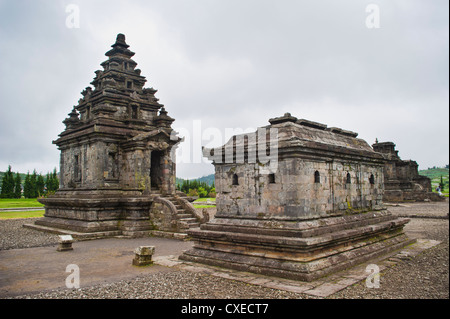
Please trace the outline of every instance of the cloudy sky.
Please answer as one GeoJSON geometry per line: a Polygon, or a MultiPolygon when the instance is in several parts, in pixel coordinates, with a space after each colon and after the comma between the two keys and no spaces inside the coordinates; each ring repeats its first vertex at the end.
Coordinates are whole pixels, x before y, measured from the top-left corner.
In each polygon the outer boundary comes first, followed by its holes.
{"type": "Polygon", "coordinates": [[[59,166],[59,152],[52,143],[65,126],[61,123],[81,96],[80,92],[90,83],[118,33],[124,33],[131,50],[136,52],[134,59],[148,80],[146,86],[158,89],[156,96],[175,120],[174,127],[187,138],[182,162],[177,165],[177,176],[185,178],[194,178],[213,173],[212,165],[200,162],[200,145],[214,146],[222,145],[233,131],[252,129],[268,124],[267,119],[289,112],[294,116],[357,132],[371,145],[376,139],[395,143],[402,159],[416,159],[420,169],[449,164],[449,85],[448,81],[449,35],[448,0],[348,0],[279,0],[198,0],[114,1],[0,0],[0,170],[5,171],[9,163],[15,171],[36,170],[45,173],[59,166]],[[221,133],[221,138],[213,140],[208,135],[213,130],[221,133]],[[378,10],[366,10],[370,4],[375,4],[378,10]],[[378,11],[379,23],[373,19],[378,11]]]}

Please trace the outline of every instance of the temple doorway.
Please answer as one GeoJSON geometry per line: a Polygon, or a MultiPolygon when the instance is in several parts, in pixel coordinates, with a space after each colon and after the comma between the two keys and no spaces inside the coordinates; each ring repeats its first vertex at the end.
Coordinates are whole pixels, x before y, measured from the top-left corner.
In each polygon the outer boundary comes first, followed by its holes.
{"type": "Polygon", "coordinates": [[[161,189],[162,181],[163,177],[162,166],[162,162],[164,153],[161,151],[155,151],[155,150],[151,152],[151,166],[150,171],[151,187],[161,189]]]}

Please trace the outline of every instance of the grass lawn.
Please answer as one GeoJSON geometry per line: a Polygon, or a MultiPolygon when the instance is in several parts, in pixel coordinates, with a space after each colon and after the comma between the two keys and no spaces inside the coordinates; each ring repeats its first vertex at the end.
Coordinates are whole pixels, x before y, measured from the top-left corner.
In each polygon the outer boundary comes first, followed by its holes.
{"type": "Polygon", "coordinates": [[[19,208],[26,207],[43,207],[44,205],[38,202],[37,199],[27,199],[24,198],[20,199],[0,199],[0,208],[16,208],[21,207],[19,208]]]}
{"type": "Polygon", "coordinates": [[[194,201],[194,203],[203,202],[209,201],[211,202],[215,202],[216,199],[214,198],[198,198],[198,199],[194,201]]]}
{"type": "Polygon", "coordinates": [[[206,208],[215,207],[212,205],[202,205],[203,202],[207,202],[208,201],[216,203],[215,202],[215,198],[199,198],[192,203],[195,208],[206,208]]]}
{"type": "Polygon", "coordinates": [[[194,208],[207,208],[216,207],[213,205],[199,205],[193,204],[194,208]]]}
{"type": "Polygon", "coordinates": [[[36,218],[43,217],[45,210],[38,210],[40,211],[36,211],[12,212],[0,212],[0,220],[3,219],[23,218],[36,218]]]}

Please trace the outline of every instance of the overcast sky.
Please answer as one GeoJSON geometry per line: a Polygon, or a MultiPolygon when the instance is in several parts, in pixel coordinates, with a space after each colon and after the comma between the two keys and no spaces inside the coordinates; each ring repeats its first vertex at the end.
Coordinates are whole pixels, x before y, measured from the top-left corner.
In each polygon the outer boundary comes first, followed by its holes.
{"type": "Polygon", "coordinates": [[[140,69],[147,78],[146,86],[158,89],[156,95],[176,122],[172,125],[187,136],[190,152],[190,163],[178,163],[177,176],[185,178],[194,178],[213,173],[213,165],[197,163],[201,145],[224,144],[227,138],[225,130],[255,128],[268,124],[268,119],[289,112],[294,116],[357,132],[371,145],[376,139],[395,143],[402,159],[417,160],[420,169],[449,164],[449,85],[448,81],[449,35],[448,0],[327,1],[203,0],[113,1],[0,0],[0,170],[5,171],[9,163],[14,171],[36,170],[45,173],[59,166],[59,152],[53,142],[64,129],[63,121],[81,96],[80,92],[90,84],[118,33],[124,33],[140,69]],[[379,11],[379,28],[371,28],[375,11],[365,12],[369,4],[376,4],[379,11]],[[223,140],[210,142],[207,128],[215,128],[223,134],[223,140]],[[79,26],[75,18],[72,3],[79,11],[79,26]]]}

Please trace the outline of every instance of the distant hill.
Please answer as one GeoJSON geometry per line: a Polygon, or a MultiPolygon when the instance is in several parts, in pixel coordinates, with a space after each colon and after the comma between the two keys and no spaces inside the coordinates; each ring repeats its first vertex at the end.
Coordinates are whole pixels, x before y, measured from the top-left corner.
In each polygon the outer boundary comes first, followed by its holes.
{"type": "MultiPolygon", "coordinates": [[[[215,175],[213,174],[211,174],[209,175],[194,179],[188,179],[191,180],[196,180],[200,182],[204,182],[208,184],[209,185],[213,185],[213,184],[215,180],[215,175]]],[[[180,178],[176,178],[176,182],[177,184],[181,184],[185,179],[180,178]]]]}
{"type": "Polygon", "coordinates": [[[440,168],[434,167],[433,168],[429,168],[425,170],[419,170],[419,175],[425,176],[430,178],[431,179],[439,178],[442,176],[449,176],[449,169],[448,167],[444,168],[440,168]]]}
{"type": "Polygon", "coordinates": [[[213,174],[209,174],[211,175],[204,176],[197,179],[197,180],[201,182],[205,182],[209,185],[212,185],[215,181],[215,175],[213,174]]]}
{"type": "Polygon", "coordinates": [[[433,192],[440,183],[441,179],[441,175],[444,184],[444,188],[443,192],[448,194],[449,190],[449,170],[448,165],[444,168],[439,168],[437,167],[429,168],[425,170],[419,170],[419,175],[425,176],[430,178],[432,183],[432,186],[433,192]]]}

